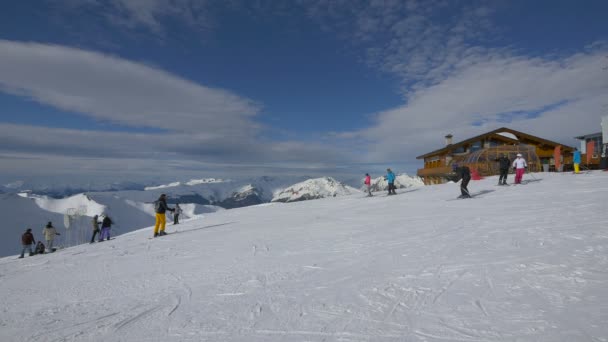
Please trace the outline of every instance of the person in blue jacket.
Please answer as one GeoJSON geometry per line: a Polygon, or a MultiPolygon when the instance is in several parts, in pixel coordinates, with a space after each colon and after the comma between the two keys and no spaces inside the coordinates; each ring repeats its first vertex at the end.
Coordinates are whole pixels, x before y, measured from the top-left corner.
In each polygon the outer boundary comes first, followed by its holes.
{"type": "Polygon", "coordinates": [[[575,147],[573,154],[574,173],[578,174],[580,171],[581,155],[580,151],[576,148],[575,147]]]}
{"type": "Polygon", "coordinates": [[[395,185],[394,184],[395,180],[395,176],[391,169],[389,168],[387,168],[387,173],[385,177],[388,183],[388,195],[396,195],[395,189],[396,189],[395,185]]]}

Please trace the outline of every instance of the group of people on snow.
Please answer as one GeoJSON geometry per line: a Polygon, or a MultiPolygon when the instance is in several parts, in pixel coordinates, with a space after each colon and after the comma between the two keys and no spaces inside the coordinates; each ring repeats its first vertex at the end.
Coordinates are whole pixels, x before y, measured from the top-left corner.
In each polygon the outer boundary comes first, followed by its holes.
{"type": "MultiPolygon", "coordinates": [[[[510,168],[513,168],[515,175],[514,184],[521,184],[525,172],[528,166],[522,154],[518,153],[515,160],[512,163],[505,152],[503,155],[494,160],[498,162],[500,172],[498,185],[507,185],[507,179],[510,168]]],[[[471,179],[471,170],[465,165],[460,165],[457,163],[452,163],[452,170],[455,175],[454,182],[460,182],[460,189],[461,193],[458,198],[471,198],[468,188],[468,185],[471,179]]],[[[388,184],[388,195],[395,195],[395,175],[389,167],[387,173],[384,177],[388,184]]],[[[364,183],[366,187],[368,197],[373,196],[371,190],[371,177],[368,172],[365,175],[364,183]]],[[[577,172],[576,155],[576,148],[574,160],[575,162],[575,172],[577,172]]],[[[580,164],[580,153],[579,151],[578,161],[580,164]]]]}
{"type": "Polygon", "coordinates": [[[36,254],[42,254],[50,252],[54,252],[53,243],[56,235],[60,235],[50,221],[49,221],[42,231],[46,245],[40,241],[36,242],[31,228],[27,228],[25,232],[23,233],[21,238],[22,246],[22,250],[19,258],[23,258],[26,250],[29,252],[29,256],[32,256],[36,254]]]}
{"type": "MultiPolygon", "coordinates": [[[[28,251],[30,256],[47,253],[56,251],[53,245],[55,236],[61,235],[52,224],[53,223],[49,221],[42,231],[46,245],[40,241],[36,242],[31,228],[26,229],[21,238],[22,246],[22,250],[19,258],[24,258],[25,252],[28,251]]],[[[166,221],[166,212],[169,211],[173,213],[173,225],[179,224],[179,217],[183,211],[178,202],[174,208],[170,208],[167,203],[167,198],[166,194],[161,194],[159,198],[154,203],[155,216],[156,220],[154,230],[154,237],[168,235],[165,231],[166,221]]],[[[90,241],[91,244],[95,242],[95,238],[99,234],[98,242],[110,240],[111,236],[111,228],[114,223],[112,219],[106,214],[102,214],[103,218],[100,221],[100,215],[96,215],[91,219],[93,231],[90,241]]]]}
{"type": "Polygon", "coordinates": [[[167,198],[166,194],[161,194],[159,198],[154,202],[155,216],[156,219],[154,229],[154,238],[161,236],[168,235],[165,231],[166,221],[166,211],[172,211],[174,220],[174,225],[179,224],[179,217],[182,212],[182,210],[178,203],[176,203],[175,208],[170,208],[167,203],[167,198]]]}
{"type": "MultiPolygon", "coordinates": [[[[390,168],[387,168],[387,174],[384,176],[384,180],[386,180],[388,184],[388,195],[396,195],[396,186],[394,185],[395,179],[396,178],[394,174],[390,168]]],[[[371,177],[368,172],[367,174],[366,172],[364,182],[368,194],[367,197],[369,197],[373,196],[373,195],[371,191],[371,177]]]]}
{"type": "Polygon", "coordinates": [[[99,222],[99,215],[95,215],[92,220],[93,234],[91,238],[90,243],[94,243],[96,235],[100,234],[98,242],[101,242],[105,240],[110,240],[110,232],[112,224],[114,223],[108,215],[104,215],[103,221],[99,222]],[[99,225],[101,224],[101,230],[99,225]]]}

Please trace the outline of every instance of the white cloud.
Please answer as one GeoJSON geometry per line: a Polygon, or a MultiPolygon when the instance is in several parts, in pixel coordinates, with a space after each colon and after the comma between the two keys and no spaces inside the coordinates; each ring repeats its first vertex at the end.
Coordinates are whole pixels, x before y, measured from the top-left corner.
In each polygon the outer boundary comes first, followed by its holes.
{"type": "Polygon", "coordinates": [[[372,155],[373,158],[385,158],[390,155],[411,158],[442,146],[443,136],[448,133],[456,134],[455,140],[463,139],[504,126],[568,144],[574,144],[573,136],[598,131],[602,107],[606,104],[605,95],[608,88],[608,77],[601,72],[606,50],[593,50],[558,59],[528,58],[497,53],[488,55],[483,59],[478,56],[471,57],[475,62],[463,61],[466,67],[435,85],[412,92],[406,105],[377,114],[376,124],[371,128],[358,132],[357,136],[373,141],[370,150],[383,151],[383,155],[372,155]]]}
{"type": "Polygon", "coordinates": [[[257,131],[257,125],[251,119],[258,111],[259,106],[252,101],[221,89],[206,87],[156,68],[95,52],[55,45],[0,40],[0,86],[5,92],[30,98],[35,101],[102,120],[130,126],[159,128],[168,130],[188,132],[212,136],[253,136],[257,131]]]}

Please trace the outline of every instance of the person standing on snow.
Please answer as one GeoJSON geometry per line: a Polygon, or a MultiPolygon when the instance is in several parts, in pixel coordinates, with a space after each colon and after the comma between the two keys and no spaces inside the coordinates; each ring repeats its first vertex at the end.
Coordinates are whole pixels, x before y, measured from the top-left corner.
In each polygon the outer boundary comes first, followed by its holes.
{"type": "Polygon", "coordinates": [[[182,210],[178,203],[176,203],[176,207],[175,207],[173,216],[174,218],[174,225],[179,224],[179,216],[182,212],[182,210]]]}
{"type": "Polygon", "coordinates": [[[506,153],[503,153],[503,155],[495,160],[499,162],[499,167],[500,173],[498,185],[507,185],[506,181],[511,163],[506,153]]]}
{"type": "Polygon", "coordinates": [[[471,198],[470,194],[467,187],[469,182],[471,178],[470,169],[466,166],[459,166],[455,162],[452,166],[452,170],[456,173],[456,182],[461,181],[460,187],[461,195],[457,198],[471,198]]]}
{"type": "Polygon", "coordinates": [[[174,212],[176,209],[169,208],[166,202],[166,194],[161,194],[159,198],[155,203],[155,207],[156,219],[154,230],[154,237],[162,236],[166,235],[165,231],[166,219],[166,211],[168,210],[174,212]],[[160,232],[159,230],[160,227],[160,232]]]}
{"type": "Polygon", "coordinates": [[[43,234],[45,238],[46,242],[46,247],[49,252],[54,252],[53,244],[55,236],[58,235],[62,235],[56,231],[55,227],[53,227],[52,222],[49,221],[43,230],[43,234]]]}
{"type": "Polygon", "coordinates": [[[100,232],[98,218],[100,216],[96,215],[92,219],[93,233],[92,237],[90,241],[91,244],[94,243],[96,235],[100,232]]]}
{"type": "Polygon", "coordinates": [[[368,198],[369,197],[373,196],[371,192],[371,177],[367,172],[365,178],[364,183],[366,186],[368,194],[368,198]]]}
{"type": "Polygon", "coordinates": [[[581,155],[580,151],[576,148],[575,147],[573,154],[574,173],[577,174],[580,172],[581,155]]]}
{"type": "Polygon", "coordinates": [[[103,221],[102,219],[102,224],[100,238],[99,242],[104,241],[104,237],[105,238],[110,241],[110,232],[111,226],[113,222],[109,217],[108,215],[105,215],[103,221]]]}
{"type": "Polygon", "coordinates": [[[395,176],[391,169],[389,168],[387,168],[387,173],[385,177],[388,183],[388,195],[396,195],[395,189],[396,189],[395,185],[394,184],[395,180],[395,176]]]}
{"type": "Polygon", "coordinates": [[[22,242],[22,250],[19,258],[24,258],[24,254],[26,249],[30,250],[29,251],[29,256],[33,256],[34,254],[32,247],[36,242],[30,228],[27,228],[25,232],[23,233],[21,238],[22,242]]]}
{"type": "Polygon", "coordinates": [[[525,160],[522,156],[523,155],[519,153],[518,152],[517,157],[513,163],[513,169],[514,167],[516,173],[515,178],[515,184],[521,184],[522,179],[526,169],[527,169],[527,164],[525,160]]]}

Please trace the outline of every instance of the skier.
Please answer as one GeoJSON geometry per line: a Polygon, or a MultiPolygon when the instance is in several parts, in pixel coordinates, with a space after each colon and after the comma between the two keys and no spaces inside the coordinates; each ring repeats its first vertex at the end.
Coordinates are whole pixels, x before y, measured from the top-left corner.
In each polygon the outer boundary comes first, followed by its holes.
{"type": "Polygon", "coordinates": [[[369,197],[373,196],[371,192],[371,178],[369,174],[367,172],[365,178],[364,183],[366,186],[368,194],[367,196],[369,197]]]}
{"type": "Polygon", "coordinates": [[[576,148],[575,147],[573,154],[574,173],[577,174],[580,172],[581,155],[580,151],[576,148]]]}
{"type": "Polygon", "coordinates": [[[182,210],[178,203],[176,203],[176,205],[173,216],[174,218],[174,225],[179,224],[179,216],[182,212],[182,210]]]}
{"type": "Polygon", "coordinates": [[[38,241],[38,242],[35,249],[35,254],[44,254],[45,250],[45,245],[40,241],[38,241]]]}
{"type": "Polygon", "coordinates": [[[470,194],[467,187],[469,182],[471,178],[470,169],[466,166],[459,166],[455,162],[452,166],[452,170],[456,173],[456,182],[461,181],[460,188],[461,194],[458,198],[462,199],[467,198],[471,198],[470,194]]]}
{"type": "Polygon", "coordinates": [[[104,241],[104,237],[105,238],[110,241],[110,232],[111,226],[113,222],[109,217],[108,215],[105,215],[101,225],[102,225],[101,230],[99,242],[104,241]]]}
{"type": "Polygon", "coordinates": [[[506,181],[511,163],[506,153],[503,153],[503,155],[495,160],[499,162],[499,167],[500,173],[498,185],[507,185],[506,181]]]}
{"type": "Polygon", "coordinates": [[[169,208],[166,202],[166,194],[161,194],[159,198],[155,203],[155,207],[156,219],[154,230],[154,237],[162,236],[166,235],[165,231],[166,219],[166,214],[165,214],[167,210],[174,212],[176,209],[169,208]],[[160,227],[160,232],[158,231],[160,227]]]}
{"type": "Polygon", "coordinates": [[[395,184],[394,186],[395,176],[394,174],[390,168],[387,168],[387,174],[385,177],[388,183],[388,195],[396,195],[395,188],[396,190],[395,184]]]}
{"type": "Polygon", "coordinates": [[[56,235],[62,235],[56,231],[55,227],[53,227],[52,222],[49,221],[45,227],[42,232],[45,237],[46,243],[46,247],[50,253],[54,252],[55,250],[53,247],[53,242],[56,235]]]}
{"type": "Polygon", "coordinates": [[[92,237],[90,241],[91,244],[94,243],[96,235],[100,232],[98,218],[100,216],[96,215],[92,219],[93,233],[92,237]]]}
{"type": "Polygon", "coordinates": [[[526,169],[527,169],[527,164],[525,160],[522,156],[523,155],[519,153],[518,152],[517,157],[513,163],[513,167],[516,173],[515,178],[515,184],[521,184],[522,179],[526,169]]]}
{"type": "Polygon", "coordinates": [[[23,233],[21,238],[22,242],[22,250],[19,258],[24,258],[24,254],[26,249],[30,250],[29,251],[29,256],[33,256],[35,254],[34,253],[32,249],[32,245],[36,242],[30,228],[27,228],[25,232],[23,233]]]}

